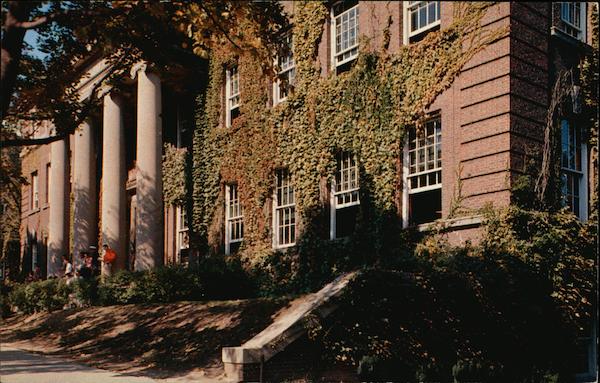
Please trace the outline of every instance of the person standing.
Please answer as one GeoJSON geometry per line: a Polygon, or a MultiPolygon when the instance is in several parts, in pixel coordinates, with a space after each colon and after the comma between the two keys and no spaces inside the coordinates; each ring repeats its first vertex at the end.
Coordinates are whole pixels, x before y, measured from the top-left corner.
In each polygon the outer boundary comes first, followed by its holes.
{"type": "Polygon", "coordinates": [[[103,256],[102,261],[105,265],[106,274],[111,276],[112,272],[112,266],[116,260],[117,256],[116,252],[112,249],[106,243],[103,245],[103,249],[104,253],[103,256]]]}
{"type": "Polygon", "coordinates": [[[73,275],[73,267],[70,261],[69,262],[69,258],[65,253],[63,256],[62,254],[63,266],[63,276],[66,278],[71,278],[73,275]]]}

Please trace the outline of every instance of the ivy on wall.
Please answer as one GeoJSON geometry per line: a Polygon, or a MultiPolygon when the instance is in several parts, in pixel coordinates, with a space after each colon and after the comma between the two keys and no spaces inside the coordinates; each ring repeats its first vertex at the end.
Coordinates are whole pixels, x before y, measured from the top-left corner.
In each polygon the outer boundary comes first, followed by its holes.
{"type": "MultiPolygon", "coordinates": [[[[324,2],[299,2],[293,21],[294,58],[296,65],[296,78],[293,90],[286,101],[274,107],[269,107],[269,93],[273,79],[269,66],[257,56],[233,50],[226,46],[212,52],[207,94],[198,100],[200,110],[194,135],[193,202],[193,226],[198,238],[205,246],[220,239],[222,227],[221,183],[237,182],[244,211],[244,244],[240,254],[254,261],[271,252],[271,225],[269,204],[274,184],[274,169],[287,166],[292,175],[301,232],[298,248],[322,239],[319,223],[325,210],[323,183],[334,175],[337,151],[350,151],[356,155],[360,164],[361,210],[357,231],[377,248],[382,235],[374,235],[389,226],[390,219],[397,218],[398,166],[406,127],[419,124],[438,95],[451,86],[461,69],[474,55],[506,33],[505,29],[480,28],[482,18],[490,3],[454,4],[454,22],[446,29],[429,33],[421,42],[402,47],[397,53],[388,53],[386,40],[380,49],[371,52],[362,47],[354,66],[347,72],[337,75],[321,76],[317,53],[328,11],[324,2]],[[240,114],[229,129],[223,127],[222,93],[225,69],[237,62],[239,68],[241,97],[240,114]]],[[[363,38],[361,47],[369,46],[363,38]]]]}
{"type": "Polygon", "coordinates": [[[173,145],[168,143],[164,145],[164,151],[162,165],[163,189],[163,198],[165,205],[184,205],[188,191],[186,179],[187,179],[186,163],[187,159],[187,150],[177,148],[173,145]]]}

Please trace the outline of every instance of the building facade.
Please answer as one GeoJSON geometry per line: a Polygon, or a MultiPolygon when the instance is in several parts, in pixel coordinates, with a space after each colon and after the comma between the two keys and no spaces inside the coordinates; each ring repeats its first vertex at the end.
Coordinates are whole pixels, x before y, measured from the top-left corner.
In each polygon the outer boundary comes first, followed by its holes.
{"type": "MultiPolygon", "coordinates": [[[[565,205],[584,221],[589,213],[589,198],[595,184],[592,155],[578,117],[579,60],[590,48],[592,33],[590,20],[593,4],[584,2],[500,2],[488,9],[481,22],[483,29],[508,28],[508,32],[477,53],[462,68],[457,78],[430,106],[424,128],[409,130],[397,162],[397,211],[403,227],[426,231],[435,220],[445,221],[451,242],[478,241],[481,216],[474,214],[453,218],[458,196],[461,206],[476,211],[487,206],[504,207],[513,201],[511,190],[531,159],[542,155],[548,113],[557,76],[565,71],[571,72],[572,112],[554,122],[561,130],[562,193],[565,205]]],[[[131,75],[117,91],[104,87],[101,92],[91,92],[109,67],[100,57],[82,64],[84,75],[79,87],[81,97],[102,97],[102,106],[72,136],[48,145],[26,149],[22,152],[23,174],[30,183],[22,188],[21,238],[23,270],[29,271],[39,264],[45,276],[60,275],[60,256],[107,243],[118,255],[113,269],[147,270],[163,264],[189,262],[193,249],[203,249],[190,241],[192,203],[165,201],[162,166],[165,142],[191,156],[195,115],[205,112],[197,108],[192,92],[181,91],[176,81],[194,81],[193,75],[185,80],[155,70],[151,64],[141,63],[131,68],[131,75]]],[[[365,43],[379,48],[386,41],[390,55],[422,40],[431,32],[452,26],[455,3],[432,1],[379,2],[375,1],[327,2],[329,14],[321,32],[316,53],[321,77],[341,76],[354,65],[365,43]]],[[[361,159],[348,151],[336,153],[336,170],[322,181],[319,199],[328,211],[322,235],[332,240],[351,236],[362,199],[361,159]]],[[[207,248],[214,253],[234,254],[244,243],[247,216],[241,196],[243,185],[230,177],[221,176],[213,214],[208,223],[207,248]]],[[[273,249],[285,250],[295,246],[304,229],[298,215],[293,174],[284,165],[274,170],[271,196],[263,202],[273,249]]],[[[233,129],[243,112],[245,85],[237,63],[222,67],[220,83],[219,129],[233,129]]],[[[270,108],[285,103],[293,90],[297,70],[292,49],[276,57],[278,75],[265,81],[270,108]]],[[[583,373],[582,379],[595,374],[593,352],[583,373]]],[[[38,131],[26,133],[39,137],[52,134],[52,126],[46,124],[38,131]]],[[[294,2],[282,2],[292,21],[298,5],[294,2]]],[[[282,37],[282,45],[295,45],[289,34],[282,37]]],[[[188,189],[186,201],[191,201],[193,191],[188,189]]]]}
{"type": "MultiPolygon", "coordinates": [[[[134,67],[123,91],[91,95],[91,90],[108,68],[104,60],[96,59],[82,65],[81,97],[103,97],[103,107],[66,140],[23,151],[23,174],[29,181],[22,191],[22,245],[29,264],[45,264],[49,275],[56,274],[61,255],[107,242],[120,256],[116,268],[127,268],[131,262],[143,270],[167,262],[186,260],[189,255],[189,207],[163,205],[161,164],[164,142],[190,151],[194,106],[189,95],[178,93],[145,63],[134,67]]],[[[399,206],[403,226],[426,230],[429,222],[448,217],[458,192],[463,206],[475,209],[488,205],[500,207],[511,203],[511,186],[524,169],[527,158],[540,154],[553,85],[559,70],[575,68],[591,41],[590,5],[581,1],[557,3],[500,3],[489,9],[482,21],[483,28],[510,27],[510,32],[475,55],[463,68],[454,83],[436,99],[429,109],[429,118],[423,132],[410,131],[401,156],[399,206]]],[[[364,36],[373,47],[380,46],[385,33],[389,33],[389,53],[394,54],[405,45],[417,43],[430,32],[452,25],[454,4],[442,2],[353,2],[332,3],[317,49],[322,78],[347,71],[359,55],[359,43],[364,36]]],[[[565,201],[580,218],[586,219],[588,211],[590,151],[573,120],[562,119],[564,157],[565,201]]],[[[341,237],[350,228],[344,227],[359,201],[358,159],[347,153],[339,154],[335,186],[329,185],[326,195],[331,208],[329,234],[331,238],[341,237]]],[[[283,169],[274,175],[273,222],[273,247],[293,246],[298,233],[290,175],[283,169]]],[[[219,239],[223,253],[232,253],[243,240],[243,207],[239,202],[237,184],[222,185],[222,234],[219,239]]],[[[222,124],[226,129],[240,114],[243,89],[237,66],[223,69],[222,124]]],[[[278,78],[272,81],[269,102],[273,106],[285,102],[296,73],[292,51],[278,59],[278,78]]],[[[457,241],[476,238],[478,217],[468,217],[450,222],[457,241]]],[[[30,133],[38,137],[52,133],[49,125],[30,133]]],[[[283,2],[292,20],[296,3],[283,2]]],[[[289,34],[284,44],[292,43],[289,34]]],[[[577,86],[577,72],[572,85],[577,86]]]]}

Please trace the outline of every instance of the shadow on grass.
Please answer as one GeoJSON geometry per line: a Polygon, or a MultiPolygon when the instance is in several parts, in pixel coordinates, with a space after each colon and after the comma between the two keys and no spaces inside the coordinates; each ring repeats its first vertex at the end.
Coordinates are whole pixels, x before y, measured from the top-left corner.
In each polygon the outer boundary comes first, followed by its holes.
{"type": "Polygon", "coordinates": [[[261,331],[272,322],[272,316],[288,304],[288,299],[253,299],[249,300],[209,302],[186,302],[158,305],[129,305],[76,309],[9,318],[0,327],[0,335],[4,342],[26,341],[53,354],[65,355],[87,364],[132,375],[150,374],[156,377],[174,377],[184,375],[197,368],[204,368],[211,376],[222,374],[221,347],[240,345],[261,331]]]}

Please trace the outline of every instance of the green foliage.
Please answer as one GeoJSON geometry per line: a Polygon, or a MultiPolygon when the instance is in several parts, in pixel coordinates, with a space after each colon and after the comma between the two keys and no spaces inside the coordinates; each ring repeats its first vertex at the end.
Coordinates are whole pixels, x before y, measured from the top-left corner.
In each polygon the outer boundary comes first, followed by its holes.
{"type": "Polygon", "coordinates": [[[69,302],[69,295],[72,291],[72,287],[68,286],[65,280],[61,279],[47,279],[49,280],[20,284],[15,284],[9,294],[9,302],[20,311],[27,314],[42,311],[51,311],[61,309],[69,302]]]}
{"type": "Polygon", "coordinates": [[[203,257],[200,261],[197,272],[204,287],[206,299],[239,299],[256,297],[256,287],[254,282],[245,271],[242,266],[239,258],[233,257],[211,256],[213,257],[203,257]]]}
{"type": "Polygon", "coordinates": [[[188,194],[187,187],[187,183],[188,173],[186,164],[187,162],[187,151],[184,149],[179,149],[170,144],[165,144],[162,165],[163,199],[166,205],[183,205],[188,194]]]}
{"type": "Polygon", "coordinates": [[[570,212],[544,213],[513,207],[488,215],[481,244],[452,247],[439,234],[428,237],[415,248],[415,262],[402,262],[402,271],[377,268],[366,269],[351,283],[347,292],[340,300],[338,314],[314,326],[313,339],[323,343],[327,351],[327,357],[357,367],[365,380],[485,382],[541,382],[570,380],[577,364],[575,357],[576,338],[587,335],[593,310],[592,303],[596,301],[595,268],[597,237],[593,224],[581,223],[570,212]]]}
{"type": "Polygon", "coordinates": [[[261,282],[276,281],[285,273],[291,273],[279,286],[272,284],[275,290],[283,285],[309,287],[352,265],[365,264],[356,258],[369,258],[372,263],[384,258],[383,254],[389,247],[385,233],[394,233],[394,242],[400,229],[396,204],[399,179],[399,159],[406,126],[419,123],[436,97],[451,85],[465,63],[475,54],[503,34],[504,30],[485,30],[478,27],[488,4],[455,5],[455,22],[443,31],[430,33],[422,42],[403,47],[397,53],[389,54],[384,45],[379,51],[369,51],[365,40],[358,58],[349,72],[321,77],[317,52],[328,10],[324,2],[300,2],[295,10],[293,34],[296,71],[294,89],[285,101],[272,108],[268,107],[268,88],[273,76],[264,75],[262,64],[256,57],[232,49],[225,44],[211,55],[209,82],[206,98],[199,99],[198,109],[206,111],[198,116],[194,142],[194,191],[193,228],[202,242],[201,249],[208,253],[220,253],[223,201],[219,199],[223,183],[237,183],[244,214],[244,245],[239,254],[247,270],[259,270],[261,282]],[[349,151],[357,156],[360,167],[361,196],[360,213],[351,246],[332,244],[324,237],[327,221],[323,189],[324,181],[331,181],[338,151],[349,151]],[[274,172],[277,167],[288,167],[292,176],[300,233],[296,248],[283,255],[271,250],[271,218],[267,203],[272,197],[274,172]],[[241,100],[240,115],[229,128],[223,128],[222,90],[225,69],[237,62],[239,67],[241,100]],[[339,246],[346,251],[339,260],[333,258],[339,246]],[[265,261],[274,267],[260,270],[265,261]]]}
{"type": "Polygon", "coordinates": [[[172,267],[163,267],[148,271],[131,272],[123,270],[105,279],[98,287],[98,293],[99,303],[103,305],[124,304],[131,304],[164,303],[185,300],[203,300],[205,296],[202,282],[197,274],[181,265],[172,267]]]}

